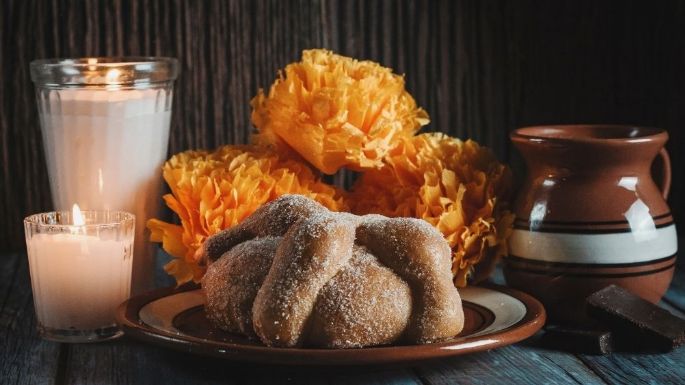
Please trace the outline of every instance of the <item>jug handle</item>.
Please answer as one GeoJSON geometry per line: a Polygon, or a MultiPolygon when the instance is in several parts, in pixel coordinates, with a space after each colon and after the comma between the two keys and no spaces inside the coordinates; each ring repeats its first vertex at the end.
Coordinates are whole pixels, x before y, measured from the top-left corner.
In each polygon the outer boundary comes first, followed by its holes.
{"type": "Polygon", "coordinates": [[[659,154],[662,160],[662,178],[661,189],[662,195],[665,200],[668,198],[670,190],[671,184],[671,163],[669,154],[665,148],[661,148],[659,154]]]}

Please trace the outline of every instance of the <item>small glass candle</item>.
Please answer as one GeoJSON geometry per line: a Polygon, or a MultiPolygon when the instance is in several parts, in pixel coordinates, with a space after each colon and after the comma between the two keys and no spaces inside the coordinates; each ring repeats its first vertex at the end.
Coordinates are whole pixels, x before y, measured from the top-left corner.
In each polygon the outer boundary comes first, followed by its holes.
{"type": "Polygon", "coordinates": [[[72,212],[64,211],[36,214],[25,218],[24,223],[32,287],[39,334],[46,339],[62,342],[91,342],[114,338],[122,334],[115,324],[115,309],[130,296],[133,245],[135,226],[135,216],[129,213],[118,211],[80,211],[75,204],[72,212]]]}

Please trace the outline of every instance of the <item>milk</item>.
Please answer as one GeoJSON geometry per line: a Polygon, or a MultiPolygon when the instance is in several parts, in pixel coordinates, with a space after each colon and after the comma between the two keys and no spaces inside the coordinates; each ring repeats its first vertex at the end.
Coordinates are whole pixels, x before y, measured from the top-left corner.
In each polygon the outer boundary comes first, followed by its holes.
{"type": "Polygon", "coordinates": [[[161,168],[166,157],[171,113],[172,88],[124,89],[84,88],[40,89],[38,97],[44,145],[53,201],[56,210],[68,210],[75,202],[84,210],[124,210],[136,215],[132,285],[134,294],[152,286],[154,273],[154,258],[146,230],[146,221],[157,214],[160,200],[161,168]]]}

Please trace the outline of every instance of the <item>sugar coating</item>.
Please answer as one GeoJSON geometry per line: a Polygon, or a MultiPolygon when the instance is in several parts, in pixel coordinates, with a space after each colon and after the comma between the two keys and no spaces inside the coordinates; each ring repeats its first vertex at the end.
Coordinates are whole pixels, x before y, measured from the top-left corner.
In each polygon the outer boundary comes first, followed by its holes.
{"type": "Polygon", "coordinates": [[[197,259],[210,264],[236,245],[256,237],[273,236],[283,236],[291,226],[300,219],[309,217],[317,213],[329,213],[325,207],[312,200],[300,195],[285,195],[256,210],[253,214],[238,225],[223,231],[208,238],[198,250],[197,259]]]}
{"type": "Polygon", "coordinates": [[[205,275],[202,280],[202,286],[205,297],[205,308],[208,319],[220,328],[231,332],[243,334],[252,338],[256,337],[252,323],[252,306],[257,293],[270,269],[276,249],[283,238],[267,236],[246,241],[234,247],[215,262],[209,266],[205,275]]]}
{"type": "Polygon", "coordinates": [[[389,269],[382,265],[364,246],[355,246],[352,259],[320,290],[312,316],[310,332],[307,338],[310,345],[331,348],[348,348],[390,344],[400,339],[406,328],[411,314],[412,306],[411,290],[407,284],[389,269]]]}
{"type": "Polygon", "coordinates": [[[302,336],[320,290],[349,261],[354,243],[355,228],[352,222],[328,212],[320,212],[296,222],[284,236],[283,240],[276,251],[273,264],[256,298],[253,307],[253,319],[255,331],[262,341],[268,345],[292,347],[302,345],[302,336]]]}
{"type": "Polygon", "coordinates": [[[240,225],[209,238],[201,251],[203,258],[212,262],[203,281],[208,317],[217,327],[260,339],[264,344],[272,346],[314,346],[334,348],[352,348],[397,343],[427,343],[454,337],[463,328],[463,311],[459,295],[452,283],[450,248],[440,233],[425,221],[411,218],[389,218],[378,215],[357,216],[347,213],[333,213],[308,198],[295,195],[285,195],[261,208],[240,225]]]}
{"type": "Polygon", "coordinates": [[[463,327],[463,310],[458,292],[452,283],[451,266],[451,250],[441,234],[433,226],[422,220],[414,218],[386,218],[376,215],[362,217],[361,223],[356,229],[356,238],[358,243],[363,244],[377,257],[379,261],[391,269],[409,285],[412,291],[413,305],[412,314],[406,331],[405,340],[410,343],[427,343],[439,341],[458,334],[463,327]]]}

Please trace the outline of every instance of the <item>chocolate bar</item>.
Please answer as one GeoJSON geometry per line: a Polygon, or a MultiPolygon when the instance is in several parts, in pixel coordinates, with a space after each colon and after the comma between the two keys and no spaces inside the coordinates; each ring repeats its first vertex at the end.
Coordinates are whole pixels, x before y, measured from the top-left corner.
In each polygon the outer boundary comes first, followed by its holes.
{"type": "Polygon", "coordinates": [[[613,351],[612,332],[605,330],[578,329],[562,326],[550,325],[545,327],[545,332],[542,338],[542,345],[548,348],[561,350],[573,353],[601,355],[608,354],[613,351]]]}
{"type": "Polygon", "coordinates": [[[655,350],[665,352],[685,343],[685,320],[675,316],[669,312],[643,299],[616,285],[612,285],[590,295],[586,301],[588,315],[606,324],[614,333],[619,335],[633,347],[643,350],[655,350]]]}

